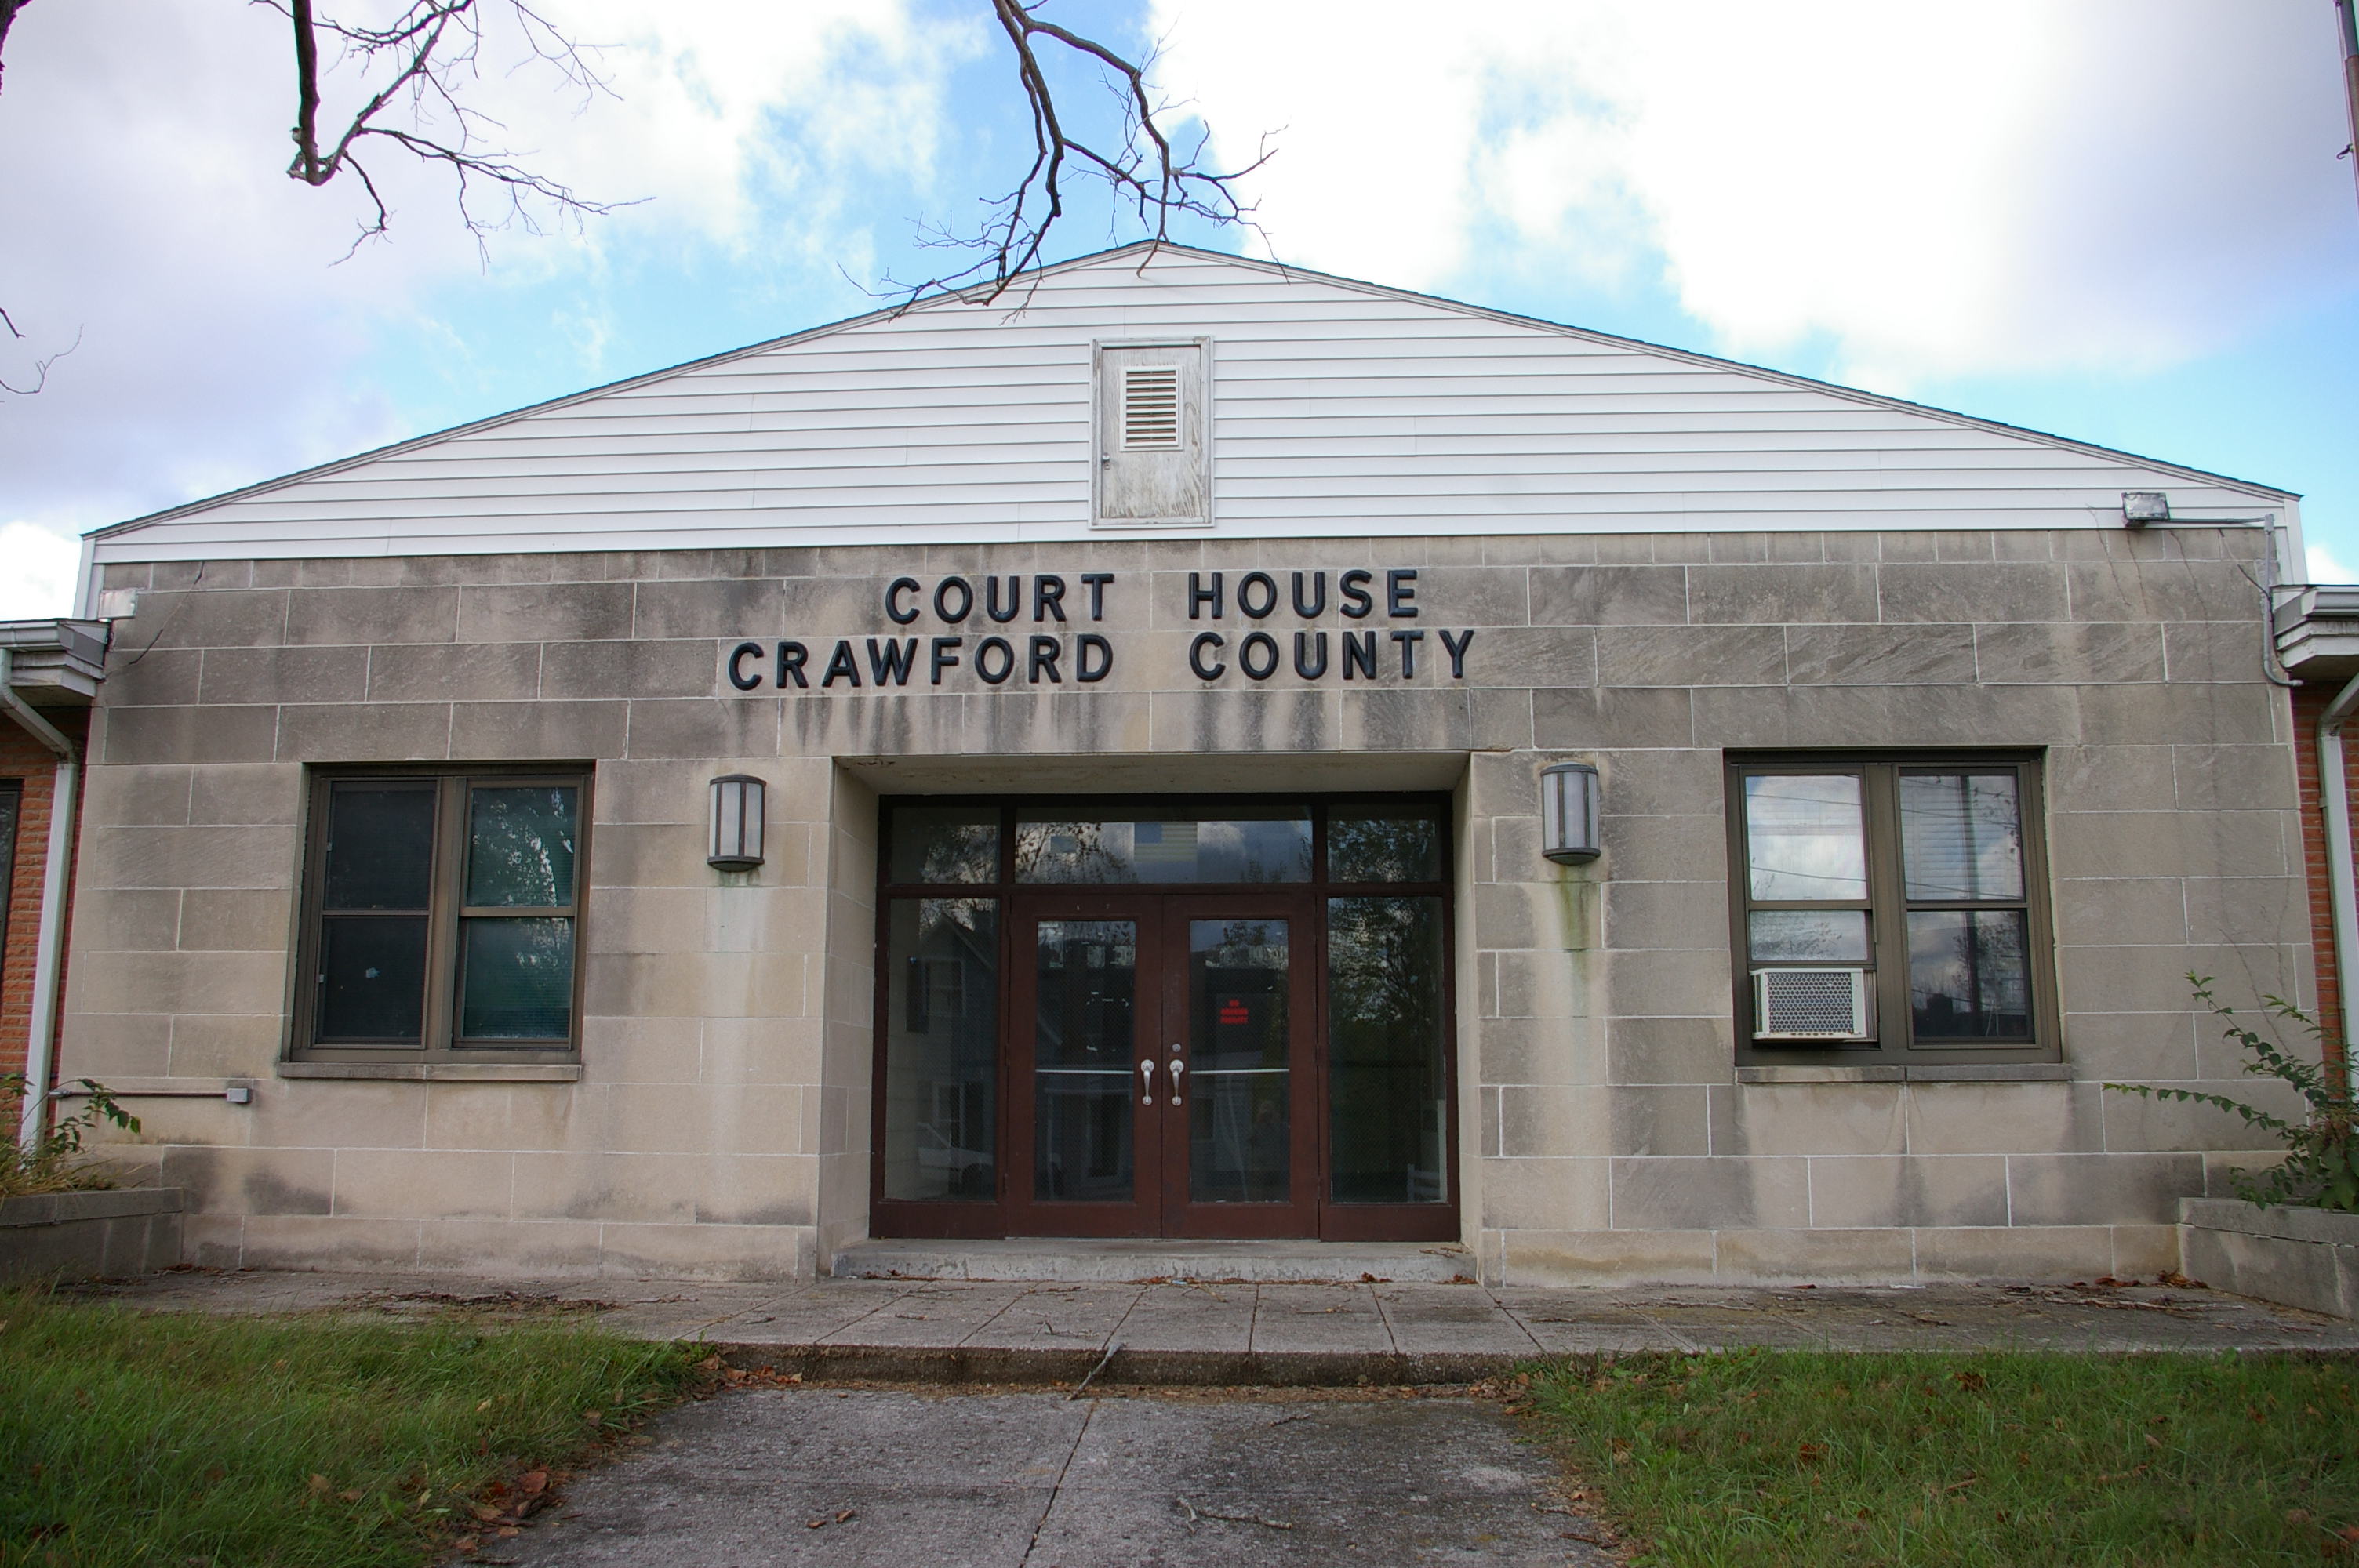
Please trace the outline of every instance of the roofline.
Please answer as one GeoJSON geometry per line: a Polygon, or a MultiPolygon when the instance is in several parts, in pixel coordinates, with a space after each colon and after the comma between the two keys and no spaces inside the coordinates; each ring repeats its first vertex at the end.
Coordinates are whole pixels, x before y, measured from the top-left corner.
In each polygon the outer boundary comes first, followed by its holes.
{"type": "Polygon", "coordinates": [[[85,540],[106,538],[439,442],[694,371],[922,310],[960,303],[990,303],[1012,292],[1026,292],[1045,277],[1140,253],[1149,259],[1162,250],[1247,267],[1288,279],[1297,276],[1603,344],[1660,354],[1703,367],[1733,370],[1870,406],[1932,417],[2097,457],[2130,461],[2201,482],[2223,484],[2282,504],[2299,502],[2299,492],[2044,431],[1836,384],[1786,371],[1267,259],[1222,253],[1168,240],[1147,239],[1056,262],[1015,276],[1004,285],[984,284],[951,289],[628,377],[420,435],[88,531],[85,540]]]}

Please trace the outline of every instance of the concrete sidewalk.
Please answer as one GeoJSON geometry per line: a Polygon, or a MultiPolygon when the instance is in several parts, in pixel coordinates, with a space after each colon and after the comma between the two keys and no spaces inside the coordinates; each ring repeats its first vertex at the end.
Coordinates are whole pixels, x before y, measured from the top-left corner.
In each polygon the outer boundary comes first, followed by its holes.
{"type": "Polygon", "coordinates": [[[1536,1356],[1767,1346],[1837,1350],[2035,1349],[2081,1351],[2359,1350],[2359,1325],[2197,1288],[2101,1284],[1494,1291],[1472,1284],[1169,1282],[1086,1284],[834,1279],[794,1285],[647,1281],[492,1281],[429,1275],[182,1271],[74,1290],[149,1309],[234,1313],[338,1311],[408,1316],[461,1309],[495,1314],[594,1311],[603,1325],[626,1335],[707,1341],[734,1362],[819,1380],[1281,1386],[1452,1383],[1479,1380],[1536,1356]]]}

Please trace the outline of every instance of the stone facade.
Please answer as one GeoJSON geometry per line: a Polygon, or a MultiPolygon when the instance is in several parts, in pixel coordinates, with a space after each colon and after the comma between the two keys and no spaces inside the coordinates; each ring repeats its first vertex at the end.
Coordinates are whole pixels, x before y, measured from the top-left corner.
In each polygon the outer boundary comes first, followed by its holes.
{"type": "Polygon", "coordinates": [[[125,1088],[256,1084],[254,1104],[158,1098],[136,1152],[187,1194],[190,1260],[221,1264],[806,1276],[866,1231],[879,793],[1449,787],[1457,798],[1456,1029],[1463,1229],[1487,1282],[2133,1275],[2177,1266],[2177,1201],[2222,1192],[2224,1165],[2256,1158],[2229,1118],[2105,1094],[2101,1082],[2234,1080],[2239,1065],[2188,1000],[2188,971],[2216,976],[2224,1000],[2310,993],[2311,937],[2288,700],[2264,675],[2256,531],[2082,529],[1222,541],[448,557],[107,567],[104,586],[139,588],[94,719],[62,1070],[125,1088]],[[1735,1068],[1723,762],[1728,749],[2040,748],[2063,1035],[2062,1067],[1867,1073],[1735,1068]],[[307,767],[443,759],[594,762],[580,1068],[445,1067],[405,1078],[312,1076],[284,1061],[307,767]],[[1418,619],[1273,616],[1190,620],[1189,575],[1343,571],[1414,569],[1418,619]],[[1099,622],[1071,588],[1069,620],[944,626],[923,597],[945,576],[1112,573],[1099,622]],[[1573,758],[1603,773],[1603,859],[1563,871],[1538,854],[1538,770],[1573,758]],[[703,864],[705,781],[732,771],[769,782],[768,862],[726,879],[703,864]],[[1377,631],[1378,677],[1240,673],[1241,636],[1377,631]],[[990,634],[1061,636],[1062,681],[984,683],[972,655],[990,634]],[[866,640],[919,636],[913,679],[878,689],[866,640]],[[1083,632],[1108,639],[1110,673],[1079,684],[1070,645],[1083,632]],[[776,689],[778,643],[807,646],[809,689],[776,689]],[[1220,677],[1190,673],[1191,638],[1223,632],[1220,677]],[[820,684],[837,638],[854,647],[862,683],[820,684]],[[929,679],[924,640],[962,633],[961,664],[929,679]],[[912,624],[886,619],[886,584],[919,579],[912,624]],[[763,684],[732,687],[731,650],[750,640],[763,684]],[[1390,631],[1428,630],[1406,677],[1390,631]],[[1473,632],[1455,679],[1438,633],[1473,632]]]}

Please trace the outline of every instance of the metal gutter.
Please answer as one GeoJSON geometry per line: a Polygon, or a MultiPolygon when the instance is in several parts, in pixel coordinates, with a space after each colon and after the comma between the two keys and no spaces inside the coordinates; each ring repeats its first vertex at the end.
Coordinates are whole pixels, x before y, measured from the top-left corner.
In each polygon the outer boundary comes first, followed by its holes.
{"type": "Polygon", "coordinates": [[[29,1087],[22,1098],[18,1141],[29,1150],[45,1132],[49,1085],[55,1060],[57,1000],[63,957],[66,895],[81,762],[72,741],[14,692],[14,648],[0,645],[0,702],[24,729],[60,758],[54,776],[41,906],[38,918],[25,1075],[29,1087]]]}

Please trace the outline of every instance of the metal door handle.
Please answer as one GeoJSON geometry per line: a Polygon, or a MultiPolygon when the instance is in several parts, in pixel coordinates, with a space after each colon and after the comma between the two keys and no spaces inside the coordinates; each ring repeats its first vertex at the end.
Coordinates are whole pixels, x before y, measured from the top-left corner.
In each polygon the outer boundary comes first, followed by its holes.
{"type": "Polygon", "coordinates": [[[1186,1069],[1185,1062],[1176,1057],[1169,1063],[1171,1080],[1171,1091],[1169,1104],[1180,1107],[1183,1102],[1181,1093],[1182,1078],[1186,1069]]]}
{"type": "Polygon", "coordinates": [[[1155,1103],[1151,1092],[1156,1063],[1149,1059],[1141,1061],[1137,1065],[1142,1076],[1142,1091],[1141,1105],[1150,1107],[1155,1103]]]}

